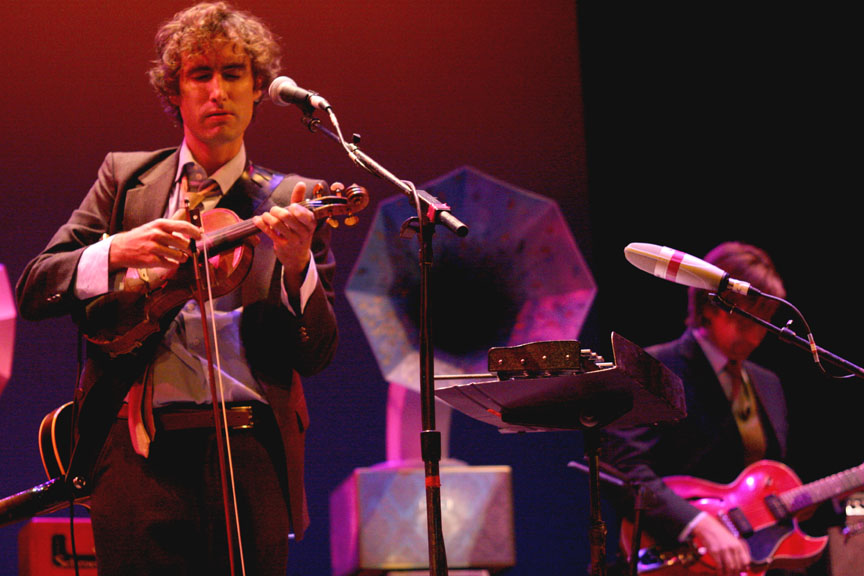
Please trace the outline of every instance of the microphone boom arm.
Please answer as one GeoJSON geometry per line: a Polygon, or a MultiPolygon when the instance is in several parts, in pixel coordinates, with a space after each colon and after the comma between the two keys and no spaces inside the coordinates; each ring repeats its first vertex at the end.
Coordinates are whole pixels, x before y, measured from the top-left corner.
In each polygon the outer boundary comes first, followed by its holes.
{"type": "MultiPolygon", "coordinates": [[[[864,369],[842,358],[819,346],[811,339],[803,339],[789,328],[790,321],[783,328],[779,328],[773,324],[758,317],[728,302],[716,293],[712,292],[708,295],[714,303],[728,312],[740,315],[758,324],[776,335],[780,341],[792,344],[797,347],[811,352],[814,356],[814,360],[818,363],[823,359],[827,360],[830,364],[848,371],[849,375],[853,375],[864,379],[864,369]]],[[[760,292],[760,296],[776,300],[791,306],[787,301],[760,292]]]]}
{"type": "MultiPolygon", "coordinates": [[[[430,222],[442,224],[458,236],[463,237],[468,234],[469,228],[451,213],[448,205],[426,191],[416,189],[394,175],[362,151],[355,143],[346,144],[349,155],[356,164],[373,175],[389,182],[409,197],[417,197],[426,208],[426,215],[430,222]]],[[[304,115],[302,121],[311,132],[320,132],[339,144],[343,143],[342,139],[336,134],[320,124],[320,120],[310,115],[304,115]]]]}

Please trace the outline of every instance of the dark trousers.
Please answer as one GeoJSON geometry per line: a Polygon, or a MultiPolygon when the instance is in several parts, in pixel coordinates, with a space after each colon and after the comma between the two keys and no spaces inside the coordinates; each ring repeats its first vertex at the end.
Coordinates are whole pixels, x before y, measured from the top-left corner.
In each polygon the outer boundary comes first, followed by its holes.
{"type": "MultiPolygon", "coordinates": [[[[91,512],[99,576],[230,574],[219,459],[214,430],[202,429],[157,432],[147,460],[136,454],[131,444],[126,420],[117,420],[94,470],[91,512]]],[[[243,553],[235,551],[236,574],[241,574],[238,563],[244,562],[247,574],[282,576],[286,575],[290,521],[287,503],[287,484],[284,477],[284,454],[275,421],[257,421],[254,429],[231,431],[229,436],[239,511],[240,539],[232,522],[235,549],[242,539],[243,553]]]]}

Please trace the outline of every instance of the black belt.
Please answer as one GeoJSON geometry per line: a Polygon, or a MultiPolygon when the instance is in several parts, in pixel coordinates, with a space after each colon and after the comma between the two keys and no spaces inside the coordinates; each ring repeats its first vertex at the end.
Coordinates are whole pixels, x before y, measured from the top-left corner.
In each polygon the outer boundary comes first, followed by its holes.
{"type": "MultiPolygon", "coordinates": [[[[214,428],[215,424],[212,405],[169,405],[153,409],[154,422],[158,430],[168,431],[205,428],[214,428]]],[[[265,404],[256,402],[243,404],[230,404],[226,405],[224,414],[227,425],[230,429],[252,429],[261,416],[270,413],[270,408],[265,404]]],[[[124,403],[117,415],[118,419],[128,419],[128,404],[124,403]]]]}

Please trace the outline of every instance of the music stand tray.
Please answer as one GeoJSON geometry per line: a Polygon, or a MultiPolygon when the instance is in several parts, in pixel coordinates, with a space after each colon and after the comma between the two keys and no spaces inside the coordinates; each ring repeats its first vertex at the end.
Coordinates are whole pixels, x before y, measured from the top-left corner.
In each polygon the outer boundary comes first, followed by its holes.
{"type": "Polygon", "coordinates": [[[635,344],[614,332],[611,336],[614,366],[563,375],[475,382],[444,387],[436,390],[437,397],[468,416],[497,427],[502,432],[524,432],[582,430],[613,426],[622,427],[653,424],[680,420],[686,416],[686,406],[682,382],[678,376],[635,344]]]}

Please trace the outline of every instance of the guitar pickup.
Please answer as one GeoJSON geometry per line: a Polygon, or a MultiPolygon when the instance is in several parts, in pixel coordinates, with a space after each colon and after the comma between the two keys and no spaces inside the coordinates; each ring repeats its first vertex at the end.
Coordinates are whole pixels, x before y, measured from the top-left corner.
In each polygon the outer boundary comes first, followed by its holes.
{"type": "Polygon", "coordinates": [[[764,502],[766,506],[777,521],[784,521],[789,519],[790,515],[787,507],[783,504],[778,496],[774,494],[771,494],[765,497],[764,502]]]}
{"type": "Polygon", "coordinates": [[[754,532],[753,527],[740,508],[733,508],[727,512],[727,518],[734,526],[740,538],[748,538],[753,535],[754,532]]]}

